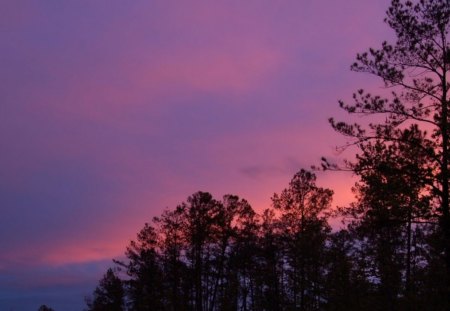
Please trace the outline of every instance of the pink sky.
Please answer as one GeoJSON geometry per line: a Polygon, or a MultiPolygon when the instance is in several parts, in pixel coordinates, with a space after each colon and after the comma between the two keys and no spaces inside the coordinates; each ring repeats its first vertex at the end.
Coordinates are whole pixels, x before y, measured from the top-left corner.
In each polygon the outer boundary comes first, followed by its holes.
{"type": "MultiPolygon", "coordinates": [[[[121,256],[128,242],[144,224],[167,207],[172,208],[198,190],[208,191],[217,197],[230,193],[246,198],[257,211],[270,206],[270,197],[284,188],[297,170],[319,163],[322,156],[338,159],[352,154],[337,155],[333,149],[345,140],[330,129],[328,117],[346,118],[337,103],[337,99],[349,99],[356,88],[380,89],[381,83],[367,76],[350,72],[349,67],[357,53],[393,37],[382,21],[389,1],[340,0],[336,1],[117,1],[113,0],[83,1],[45,1],[7,0],[0,12],[1,50],[0,161],[0,274],[0,305],[21,310],[37,309],[44,302],[59,310],[80,310],[83,304],[83,296],[90,293],[112,258],[121,256]]],[[[347,204],[351,199],[351,176],[344,173],[318,175],[318,184],[335,190],[335,204],[347,204]]]]}

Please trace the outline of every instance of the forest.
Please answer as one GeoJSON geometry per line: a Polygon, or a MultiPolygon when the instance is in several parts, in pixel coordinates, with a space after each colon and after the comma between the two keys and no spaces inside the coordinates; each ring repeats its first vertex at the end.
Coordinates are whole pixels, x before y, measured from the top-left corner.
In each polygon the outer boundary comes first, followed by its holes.
{"type": "Polygon", "coordinates": [[[385,23],[395,32],[396,42],[382,42],[381,47],[358,54],[351,70],[380,77],[384,94],[378,95],[362,89],[355,91],[351,104],[340,100],[339,105],[350,115],[347,121],[329,119],[331,127],[347,138],[348,143],[337,148],[354,153],[354,158],[339,163],[323,158],[321,164],[309,169],[300,169],[282,191],[272,195],[272,207],[257,213],[245,199],[231,194],[216,199],[208,192],[196,192],[174,208],[165,210],[161,215],[146,223],[126,249],[124,259],[118,260],[106,272],[91,296],[86,298],[86,311],[147,310],[181,310],[204,311],[227,310],[253,311],[266,310],[346,310],[450,310],[450,242],[449,169],[450,119],[449,115],[450,23],[450,0],[428,0],[412,1],[393,0],[386,13],[385,23]],[[353,188],[354,200],[349,206],[336,207],[332,205],[333,191],[316,185],[316,175],[321,171],[349,171],[358,178],[353,188]]]}

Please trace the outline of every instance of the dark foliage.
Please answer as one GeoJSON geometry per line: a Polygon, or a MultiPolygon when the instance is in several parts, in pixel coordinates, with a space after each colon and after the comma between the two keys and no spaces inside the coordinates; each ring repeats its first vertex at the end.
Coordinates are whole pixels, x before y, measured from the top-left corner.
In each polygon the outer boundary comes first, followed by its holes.
{"type": "Polygon", "coordinates": [[[95,290],[92,299],[87,297],[86,302],[88,306],[87,311],[120,311],[124,310],[124,291],[123,287],[122,282],[114,273],[112,269],[108,269],[106,273],[100,281],[99,284],[95,290]]]}

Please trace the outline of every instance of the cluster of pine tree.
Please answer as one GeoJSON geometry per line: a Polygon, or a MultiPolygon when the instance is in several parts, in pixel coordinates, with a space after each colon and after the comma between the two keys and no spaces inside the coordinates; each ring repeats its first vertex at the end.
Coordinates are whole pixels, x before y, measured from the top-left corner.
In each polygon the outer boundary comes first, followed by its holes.
{"type": "Polygon", "coordinates": [[[314,173],[302,170],[295,175],[286,189],[272,197],[273,207],[257,214],[245,200],[230,194],[219,200],[204,192],[195,193],[173,210],[167,210],[142,229],[126,250],[126,260],[116,262],[116,268],[108,271],[87,303],[89,310],[182,310],[203,311],[226,310],[347,310],[450,310],[450,212],[449,208],[450,130],[449,101],[450,40],[450,0],[421,0],[417,2],[392,0],[385,22],[395,31],[397,39],[393,44],[383,42],[382,47],[358,55],[351,69],[380,77],[391,94],[386,98],[359,90],[354,95],[353,104],[339,103],[349,114],[373,117],[370,122],[356,123],[330,121],[333,128],[350,139],[346,148],[356,148],[356,160],[338,166],[324,159],[322,168],[332,170],[350,170],[359,178],[354,187],[355,200],[350,206],[331,210],[332,190],[317,187],[314,173]],[[328,221],[334,216],[340,217],[345,225],[341,230],[332,230],[328,221]]]}
{"type": "Polygon", "coordinates": [[[387,310],[444,310],[445,294],[441,272],[444,268],[439,244],[435,246],[436,224],[413,222],[411,214],[415,211],[394,201],[396,193],[387,189],[379,195],[390,198],[380,206],[366,205],[370,199],[368,183],[358,183],[361,200],[350,209],[359,216],[352,220],[347,228],[333,233],[328,222],[333,191],[316,186],[314,173],[302,170],[294,176],[287,188],[272,198],[273,207],[257,214],[245,200],[233,195],[225,195],[222,200],[216,200],[207,192],[197,192],[173,210],[166,210],[138,233],[136,240],[131,242],[126,251],[126,260],[116,261],[116,269],[107,271],[88,303],[88,310],[196,310],[387,310]]]}

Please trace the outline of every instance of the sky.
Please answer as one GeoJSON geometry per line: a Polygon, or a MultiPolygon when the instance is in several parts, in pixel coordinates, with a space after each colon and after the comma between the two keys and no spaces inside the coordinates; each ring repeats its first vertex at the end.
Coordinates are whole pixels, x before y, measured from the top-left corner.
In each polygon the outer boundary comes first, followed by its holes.
{"type": "MultiPolygon", "coordinates": [[[[322,156],[338,161],[352,156],[351,151],[341,154],[334,149],[346,141],[331,129],[327,118],[348,119],[338,106],[338,99],[349,100],[356,89],[382,90],[382,83],[370,76],[351,72],[349,68],[356,54],[393,37],[383,20],[389,1],[333,0],[247,0],[188,1],[160,0],[41,0],[2,0],[0,15],[0,310],[34,311],[44,303],[58,311],[83,310],[85,296],[91,293],[114,258],[122,256],[128,243],[143,226],[166,207],[173,208],[196,191],[209,191],[218,199],[225,194],[236,194],[246,199],[259,211],[270,206],[270,196],[283,190],[297,171],[319,163],[322,156]]],[[[347,173],[318,173],[318,185],[335,190],[334,205],[344,205],[351,201],[352,176],[347,173]]]]}

